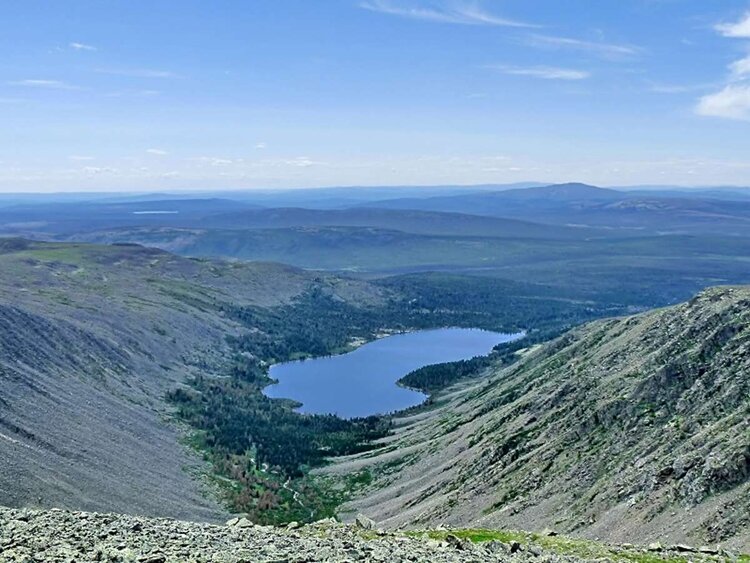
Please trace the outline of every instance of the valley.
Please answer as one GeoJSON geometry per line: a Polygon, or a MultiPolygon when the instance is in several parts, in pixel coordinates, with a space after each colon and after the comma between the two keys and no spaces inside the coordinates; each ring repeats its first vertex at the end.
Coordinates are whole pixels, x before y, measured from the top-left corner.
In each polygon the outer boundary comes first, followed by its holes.
{"type": "Polygon", "coordinates": [[[311,488],[302,514],[292,492],[280,486],[290,477],[300,478],[330,455],[355,451],[388,431],[388,420],[375,419],[347,422],[330,416],[304,417],[293,412],[294,402],[270,400],[260,392],[268,383],[267,366],[275,362],[344,351],[353,337],[369,339],[384,329],[399,330],[453,326],[478,327],[513,332],[531,324],[545,331],[555,330],[556,322],[573,323],[596,314],[587,306],[548,299],[561,315],[553,320],[534,317],[533,309],[518,307],[532,295],[544,301],[545,287],[511,285],[489,305],[480,301],[457,308],[448,301],[454,294],[456,279],[445,289],[428,283],[383,285],[264,263],[232,263],[181,258],[158,250],[131,245],[99,246],[3,239],[0,254],[6,328],[2,335],[3,397],[3,450],[0,489],[5,504],[67,507],[213,519],[223,512],[215,495],[234,508],[254,513],[258,520],[310,519],[309,503],[324,502],[317,517],[330,514],[339,501],[311,488]],[[189,442],[201,452],[199,458],[179,445],[188,423],[189,442]],[[101,471],[124,456],[128,459],[116,474],[101,471]],[[33,348],[31,343],[47,332],[46,344],[33,348]],[[26,474],[22,488],[15,485],[18,474],[26,474]],[[97,433],[85,431],[93,423],[97,433]]]}
{"type": "MultiPolygon", "coordinates": [[[[0,239],[0,283],[6,288],[0,354],[2,372],[0,495],[7,506],[108,511],[219,522],[238,512],[259,524],[282,525],[366,513],[387,528],[556,530],[589,540],[641,544],[656,541],[695,545],[716,544],[747,552],[747,382],[744,375],[747,290],[704,288],[750,282],[747,258],[750,239],[739,233],[658,234],[429,211],[265,209],[251,206],[231,216],[224,200],[129,202],[128,225],[101,232],[96,224],[123,215],[117,203],[111,217],[94,212],[99,203],[71,206],[61,213],[35,206],[0,210],[23,220],[0,224],[12,236],[0,239]],[[389,378],[390,391],[411,397],[386,408],[375,408],[377,391],[367,386],[389,363],[384,347],[393,347],[402,367],[389,378]],[[499,338],[453,356],[462,328],[525,336],[499,338]],[[431,352],[428,343],[397,344],[450,326],[456,331],[431,352]],[[284,373],[299,366],[302,388],[284,373]],[[361,356],[368,369],[342,363],[361,356]]],[[[575,208],[567,188],[550,187],[550,200],[575,208]]]]}

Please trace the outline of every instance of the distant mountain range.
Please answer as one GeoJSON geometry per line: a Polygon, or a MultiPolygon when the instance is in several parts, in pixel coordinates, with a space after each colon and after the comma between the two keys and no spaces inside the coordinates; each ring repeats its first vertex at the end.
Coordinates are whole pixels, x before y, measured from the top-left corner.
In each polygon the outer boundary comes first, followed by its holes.
{"type": "Polygon", "coordinates": [[[735,235],[750,235],[750,200],[740,193],[736,199],[706,197],[705,192],[695,193],[685,191],[667,196],[645,192],[620,191],[581,184],[572,183],[532,188],[417,199],[402,198],[364,204],[372,207],[394,209],[416,209],[440,212],[450,211],[478,215],[504,217],[552,224],[585,226],[621,230],[638,230],[654,233],[717,233],[735,235]]]}
{"type": "Polygon", "coordinates": [[[239,200],[220,197],[203,198],[135,199],[62,202],[49,201],[0,205],[0,233],[28,236],[61,235],[129,227],[162,227],[216,229],[255,229],[305,227],[371,227],[420,234],[463,236],[569,237],[603,235],[603,230],[614,231],[621,236],[636,234],[697,234],[702,233],[741,236],[750,235],[750,198],[740,191],[704,192],[682,192],[621,191],[574,183],[547,186],[480,186],[468,188],[359,188],[342,188],[253,195],[254,201],[245,194],[234,194],[239,200]],[[392,197],[418,192],[420,197],[392,197]],[[578,227],[576,234],[566,227],[578,227]],[[391,196],[377,201],[376,196],[391,196]]]}

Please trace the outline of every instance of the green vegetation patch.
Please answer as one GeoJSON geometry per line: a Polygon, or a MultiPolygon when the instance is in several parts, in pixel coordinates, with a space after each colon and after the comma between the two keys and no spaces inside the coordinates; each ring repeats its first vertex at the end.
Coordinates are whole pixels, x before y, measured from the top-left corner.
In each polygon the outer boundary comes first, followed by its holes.
{"type": "MultiPolygon", "coordinates": [[[[518,531],[479,529],[457,529],[450,530],[411,531],[406,534],[412,537],[427,537],[437,540],[444,540],[450,536],[478,543],[497,541],[505,543],[517,542],[522,548],[534,544],[549,552],[566,556],[579,557],[585,559],[597,559],[628,563],[688,563],[688,561],[718,561],[724,558],[700,554],[690,553],[689,556],[648,550],[636,547],[612,546],[589,540],[557,535],[548,535],[518,531]]],[[[741,555],[738,561],[750,561],[750,556],[741,555]]]]}

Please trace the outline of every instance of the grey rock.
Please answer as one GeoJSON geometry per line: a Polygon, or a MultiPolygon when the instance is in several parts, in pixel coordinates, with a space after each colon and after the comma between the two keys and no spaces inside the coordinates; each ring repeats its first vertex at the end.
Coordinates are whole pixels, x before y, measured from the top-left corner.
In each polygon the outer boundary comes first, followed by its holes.
{"type": "MultiPolygon", "coordinates": [[[[29,511],[27,521],[16,520],[20,511],[0,507],[0,560],[4,563],[65,563],[91,561],[130,563],[239,563],[244,562],[283,563],[323,562],[338,563],[362,561],[377,563],[572,563],[602,560],[593,556],[589,559],[554,553],[532,543],[524,550],[519,542],[504,543],[499,541],[476,544],[448,532],[444,542],[426,539],[419,534],[414,536],[397,534],[373,535],[358,525],[332,524],[296,526],[293,530],[263,526],[239,526],[248,519],[238,518],[234,526],[219,525],[142,517],[59,511],[29,511]]],[[[716,560],[713,555],[694,553],[690,560],[703,563],[716,560]]]]}
{"type": "Polygon", "coordinates": [[[358,514],[355,519],[355,524],[360,528],[367,530],[374,530],[376,527],[376,522],[368,517],[362,514],[358,514]]]}

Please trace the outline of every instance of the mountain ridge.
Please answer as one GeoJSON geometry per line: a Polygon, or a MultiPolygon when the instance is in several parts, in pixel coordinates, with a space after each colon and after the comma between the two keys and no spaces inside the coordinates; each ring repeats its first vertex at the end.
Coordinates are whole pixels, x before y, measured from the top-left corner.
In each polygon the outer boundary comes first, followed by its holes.
{"type": "Polygon", "coordinates": [[[634,316],[593,322],[527,353],[515,367],[490,371],[470,390],[456,393],[432,413],[403,418],[398,436],[387,440],[380,455],[348,459],[332,471],[369,467],[374,475],[381,475],[370,493],[352,502],[346,509],[364,512],[389,526],[446,524],[450,526],[547,528],[615,541],[671,541],[693,543],[718,542],[748,550],[750,543],[750,389],[747,374],[750,369],[750,287],[727,287],[707,290],[687,303],[634,316]]]}

